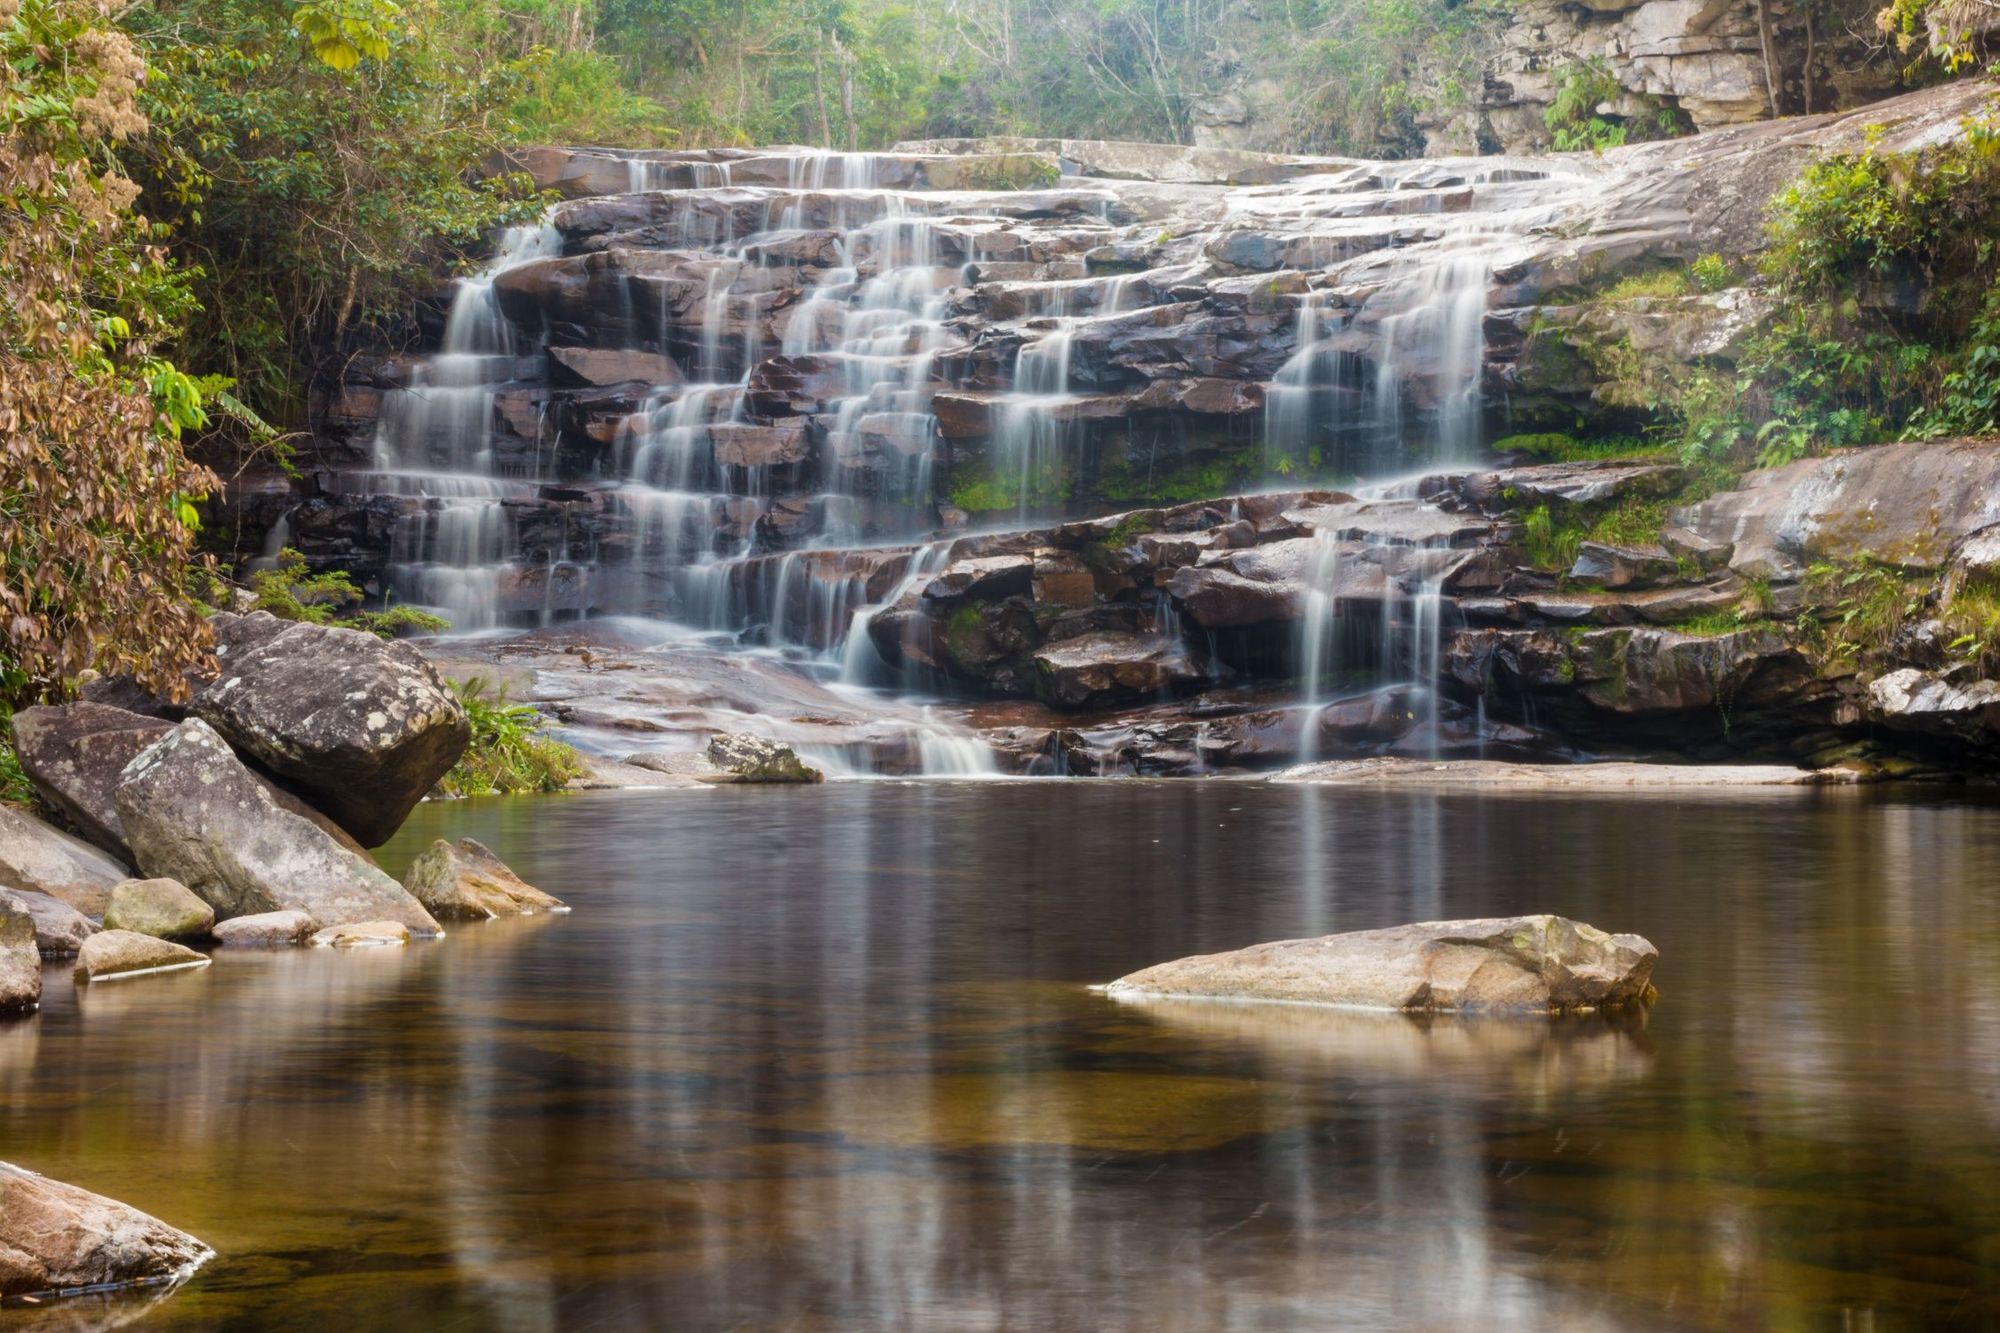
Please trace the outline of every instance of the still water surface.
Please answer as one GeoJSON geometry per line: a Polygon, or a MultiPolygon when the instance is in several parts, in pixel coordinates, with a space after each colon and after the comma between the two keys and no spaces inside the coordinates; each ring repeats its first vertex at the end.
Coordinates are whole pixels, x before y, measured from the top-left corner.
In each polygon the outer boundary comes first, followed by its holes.
{"type": "MultiPolygon", "coordinates": [[[[57,972],[41,1015],[0,1029],[0,1156],[154,1210],[222,1253],[188,1288],[136,1312],[155,1327],[1097,1329],[1894,1327],[2000,1321],[2000,807],[1963,798],[1869,792],[1533,797],[1196,783],[875,783],[788,790],[622,793],[424,806],[382,859],[396,871],[432,836],[472,834],[577,909],[572,916],[471,926],[405,952],[220,954],[208,971],[76,990],[57,972]],[[1237,1005],[1124,1008],[1084,989],[1147,963],[1264,940],[1422,919],[1555,910],[1658,943],[1662,999],[1644,1024],[1468,1024],[1237,1005]]],[[[0,1333],[39,1319],[4,1311],[0,1333]]]]}

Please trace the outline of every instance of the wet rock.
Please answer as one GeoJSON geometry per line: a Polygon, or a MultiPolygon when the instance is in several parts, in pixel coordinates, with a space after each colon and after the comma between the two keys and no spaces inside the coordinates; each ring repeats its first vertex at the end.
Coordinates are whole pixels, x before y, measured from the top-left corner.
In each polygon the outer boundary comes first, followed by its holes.
{"type": "MultiPolygon", "coordinates": [[[[0,902],[0,1014],[19,1012],[35,1008],[41,997],[41,954],[38,944],[35,920],[25,911],[17,910],[7,903],[0,902]]],[[[4,1254],[0,1254],[0,1278],[4,1278],[5,1268],[4,1254]]]]}
{"type": "Polygon", "coordinates": [[[42,893],[0,889],[0,910],[24,913],[33,920],[36,945],[44,957],[67,957],[77,953],[83,942],[98,930],[98,926],[68,904],[42,893]]]}
{"type": "Polygon", "coordinates": [[[214,1253],[194,1237],[123,1204],[0,1161],[0,1297],[11,1298],[68,1291],[184,1280],[214,1253]]]}
{"type": "Polygon", "coordinates": [[[740,783],[816,783],[824,781],[824,773],[803,763],[790,745],[749,734],[717,735],[709,741],[706,752],[708,758],[718,771],[709,781],[740,783]]]}
{"type": "Polygon", "coordinates": [[[1681,477],[1681,468],[1665,463],[1578,462],[1526,466],[1466,475],[1459,484],[1460,493],[1471,504],[1490,510],[1550,504],[1589,506],[1653,497],[1668,493],[1681,477]]]}
{"type": "Polygon", "coordinates": [[[92,842],[116,856],[129,857],[116,811],[115,794],[119,774],[130,760],[172,728],[172,722],[97,703],[81,702],[29,708],[13,715],[13,735],[22,767],[43,799],[92,842]]]}
{"type": "Polygon", "coordinates": [[[319,929],[318,924],[307,914],[297,911],[282,911],[239,916],[217,923],[211,932],[218,945],[240,948],[277,948],[305,945],[319,929]]]}
{"type": "Polygon", "coordinates": [[[1096,708],[1159,697],[1203,680],[1205,675],[1193,665],[1183,644],[1160,637],[1118,632],[1090,633],[1038,650],[1033,657],[1038,674],[1038,694],[1055,707],[1075,709],[1096,708]]]}
{"type": "Polygon", "coordinates": [[[1128,975],[1106,988],[1109,995],[1168,995],[1328,1004],[1395,1010],[1533,1014],[1618,1007],[1647,1000],[1657,950],[1639,935],[1611,935],[1583,923],[1547,914],[1503,918],[1426,923],[1259,945],[1233,952],[1182,959],[1128,975]]]}
{"type": "Polygon", "coordinates": [[[1857,774],[1837,769],[1749,764],[1685,765],[1610,761],[1567,764],[1535,764],[1477,760],[1442,761],[1379,757],[1302,765],[1276,775],[1274,782],[1320,785],[1462,787],[1542,791],[1568,790],[1586,794],[1625,789],[1693,791],[1747,788],[1852,785],[1857,774]]]}
{"type": "Polygon", "coordinates": [[[127,931],[169,939],[206,935],[215,922],[215,909],[176,880],[157,878],[124,881],[112,889],[104,920],[106,930],[127,931]]]}
{"type": "Polygon", "coordinates": [[[1202,629],[1230,629],[1297,620],[1303,609],[1303,588],[1295,582],[1277,582],[1249,579],[1223,566],[1193,566],[1176,570],[1166,586],[1177,609],[1202,629]]]}
{"type": "Polygon", "coordinates": [[[1679,567],[1673,556],[1662,546],[1624,546],[1587,541],[1580,544],[1577,557],[1569,573],[1570,579],[1611,589],[1648,587],[1672,580],[1678,575],[1679,567]]]}
{"type": "Polygon", "coordinates": [[[1937,739],[1985,747],[2000,744],[2000,682],[1988,679],[1955,680],[1915,668],[1905,668],[1886,674],[1868,685],[1865,704],[1870,719],[1893,729],[1937,739]]]}
{"type": "Polygon", "coordinates": [[[300,909],[324,925],[390,917],[426,934],[437,932],[437,923],[394,879],[307,820],[280,806],[207,723],[191,718],[132,762],[117,791],[120,815],[140,866],[148,875],[177,879],[225,916],[300,909]]]}
{"type": "Polygon", "coordinates": [[[931,580],[922,590],[926,600],[939,601],[962,598],[981,600],[994,600],[1030,592],[1034,574],[1034,560],[1026,556],[995,556],[956,561],[931,580]]]}
{"type": "Polygon", "coordinates": [[[550,347],[548,353],[556,382],[598,386],[635,382],[651,386],[675,385],[683,381],[680,369],[670,357],[658,353],[626,348],[550,347]]]}
{"type": "Polygon", "coordinates": [[[2000,440],[1904,443],[1834,451],[1831,455],[1749,473],[1734,490],[1720,493],[1677,515],[1680,524],[1705,540],[1734,547],[1729,566],[1748,577],[1791,578],[1815,561],[1842,561],[1866,557],[1916,570],[1943,568],[1962,539],[2000,521],[2000,440]]]}
{"type": "Polygon", "coordinates": [[[372,921],[353,923],[321,929],[310,937],[311,947],[350,948],[397,947],[409,944],[410,933],[407,927],[396,921],[372,921]]]}
{"type": "Polygon", "coordinates": [[[558,899],[524,882],[485,846],[467,837],[455,844],[440,838],[418,856],[402,879],[407,890],[440,920],[451,918],[481,919],[541,912],[568,912],[568,907],[558,899]]]}
{"type": "Polygon", "coordinates": [[[205,967],[210,961],[207,957],[185,946],[154,936],[130,931],[111,929],[92,935],[80,949],[75,973],[77,981],[92,981],[126,976],[205,967]]]}
{"type": "Polygon", "coordinates": [[[0,886],[45,893],[88,915],[101,915],[111,887],[130,876],[126,867],[97,848],[61,832],[16,808],[0,803],[0,886]]]}
{"type": "Polygon", "coordinates": [[[463,708],[416,648],[359,631],[301,623],[292,625],[241,655],[230,653],[216,682],[197,696],[190,711],[269,770],[292,783],[366,846],[382,844],[463,752],[471,733],[463,708]]]}

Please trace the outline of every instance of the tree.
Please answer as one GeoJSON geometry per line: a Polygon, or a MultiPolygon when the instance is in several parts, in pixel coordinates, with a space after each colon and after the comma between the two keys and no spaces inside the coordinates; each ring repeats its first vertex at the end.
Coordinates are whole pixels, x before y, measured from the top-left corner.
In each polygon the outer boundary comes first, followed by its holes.
{"type": "Polygon", "coordinates": [[[0,0],[0,48],[13,79],[0,87],[0,460],[0,706],[57,696],[85,666],[125,673],[171,697],[184,693],[183,673],[208,659],[209,629],[182,588],[196,536],[195,502],[216,480],[182,454],[180,433],[205,421],[200,387],[154,351],[192,308],[187,285],[133,207],[140,189],[117,168],[114,149],[141,140],[150,129],[137,97],[148,68],[132,42],[81,0],[0,0]]]}

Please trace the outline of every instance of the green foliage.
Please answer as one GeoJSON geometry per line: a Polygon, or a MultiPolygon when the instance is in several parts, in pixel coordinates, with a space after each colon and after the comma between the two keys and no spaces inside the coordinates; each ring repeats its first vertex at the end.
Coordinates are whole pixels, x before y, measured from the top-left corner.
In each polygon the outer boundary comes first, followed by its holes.
{"type": "MultiPolygon", "coordinates": [[[[508,49],[490,28],[492,14],[466,0],[314,0],[166,0],[127,11],[126,23],[154,71],[141,96],[156,133],[123,152],[158,230],[180,256],[199,306],[185,318],[181,360],[229,379],[251,419],[291,428],[304,424],[306,393],[315,382],[337,372],[362,338],[394,337],[452,252],[482,245],[489,229],[533,210],[515,177],[484,177],[473,168],[514,133],[508,109],[531,94],[551,55],[538,47],[508,49]]],[[[232,412],[213,423],[217,439],[239,455],[271,441],[232,412]]]]}
{"type": "Polygon", "coordinates": [[[1688,273],[1697,288],[1703,293],[1715,293],[1735,285],[1735,275],[1728,261],[1718,254],[1709,253],[1698,257],[1689,267],[1688,273]]]}
{"type": "Polygon", "coordinates": [[[1665,527],[1668,513],[1673,506],[1667,499],[1650,500],[1626,500],[1599,514],[1589,527],[1586,539],[1596,543],[1623,546],[1638,546],[1656,543],[1665,527]]]}
{"type": "Polygon", "coordinates": [[[38,803],[37,793],[22,768],[11,741],[12,709],[0,703],[0,803],[28,810],[34,809],[38,803]]]}
{"type": "Polygon", "coordinates": [[[1802,577],[1800,624],[1807,642],[1826,663],[1842,665],[1857,665],[1887,656],[1898,630],[1926,608],[1925,588],[1895,568],[1867,558],[1848,561],[1815,563],[1802,577]]]}
{"type": "Polygon", "coordinates": [[[1556,151],[1596,151],[1625,144],[1628,130],[1620,118],[1599,113],[1600,105],[1617,100],[1623,89],[1601,59],[1573,65],[1564,70],[1551,102],[1544,110],[1544,122],[1556,151]]]}
{"type": "Polygon", "coordinates": [[[1609,436],[1582,440],[1563,433],[1537,433],[1508,436],[1496,441],[1491,448],[1497,453],[1523,453],[1548,462],[1577,462],[1657,455],[1662,451],[1659,445],[1634,436],[1609,436]]]}
{"type": "Polygon", "coordinates": [[[1598,299],[1603,302],[1614,304],[1640,299],[1674,299],[1687,295],[1690,289],[1690,276],[1687,270],[1672,268],[1660,268],[1625,276],[1603,292],[1598,299]]]}
{"type": "Polygon", "coordinates": [[[1537,506],[1524,516],[1524,546],[1530,565],[1537,569],[1554,572],[1565,572],[1574,565],[1585,532],[1582,527],[1571,522],[1559,521],[1547,506],[1537,506]]]}
{"type": "Polygon", "coordinates": [[[585,771],[581,756],[570,746],[540,733],[544,718],[529,705],[508,703],[505,688],[494,689],[482,676],[452,683],[471,725],[471,739],[463,756],[438,784],[437,793],[453,797],[559,791],[585,771]]]}
{"type": "Polygon", "coordinates": [[[301,552],[288,548],[282,552],[274,566],[251,574],[247,582],[256,599],[254,609],[268,612],[281,619],[359,629],[389,640],[407,633],[438,632],[449,628],[449,621],[410,605],[390,607],[380,611],[359,609],[365,598],[344,570],[310,571],[301,552]]]}

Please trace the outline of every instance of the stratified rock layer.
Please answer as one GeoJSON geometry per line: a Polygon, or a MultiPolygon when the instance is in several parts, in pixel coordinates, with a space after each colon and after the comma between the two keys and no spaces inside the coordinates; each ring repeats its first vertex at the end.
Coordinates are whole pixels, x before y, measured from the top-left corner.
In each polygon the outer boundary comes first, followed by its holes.
{"type": "Polygon", "coordinates": [[[1263,944],[1228,953],[1185,958],[1130,974],[1107,987],[1110,996],[1151,994],[1337,1005],[1404,1011],[1544,1013],[1614,1007],[1645,1000],[1658,950],[1637,935],[1613,935],[1557,915],[1424,923],[1308,939],[1263,944]]]}

